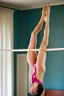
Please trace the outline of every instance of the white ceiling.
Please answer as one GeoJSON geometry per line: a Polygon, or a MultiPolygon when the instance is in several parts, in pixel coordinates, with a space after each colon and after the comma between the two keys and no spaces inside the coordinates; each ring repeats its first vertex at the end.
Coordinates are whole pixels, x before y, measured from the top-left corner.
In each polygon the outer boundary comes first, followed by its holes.
{"type": "Polygon", "coordinates": [[[23,10],[31,9],[35,8],[39,8],[43,7],[43,5],[47,4],[49,2],[51,6],[55,5],[59,5],[64,4],[64,0],[0,0],[0,6],[4,6],[18,9],[23,10]]]}

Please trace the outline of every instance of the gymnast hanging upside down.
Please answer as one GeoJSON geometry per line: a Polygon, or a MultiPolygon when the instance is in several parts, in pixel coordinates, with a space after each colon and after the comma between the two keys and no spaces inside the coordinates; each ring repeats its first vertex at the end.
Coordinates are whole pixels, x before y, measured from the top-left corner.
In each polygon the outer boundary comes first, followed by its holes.
{"type": "Polygon", "coordinates": [[[28,51],[27,56],[28,63],[30,64],[33,69],[31,81],[32,83],[32,87],[30,89],[30,93],[33,94],[35,95],[33,96],[41,96],[42,92],[43,94],[44,89],[43,84],[42,86],[45,71],[46,70],[45,66],[46,58],[46,51],[45,51],[48,44],[49,34],[49,23],[50,9],[50,5],[48,4],[47,6],[45,5],[42,11],[42,15],[38,24],[34,30],[33,31],[31,35],[30,41],[28,49],[35,49],[36,47],[36,41],[37,37],[36,39],[37,35],[42,28],[43,23],[45,22],[46,24],[45,23],[44,35],[41,45],[39,49],[38,56],[36,56],[36,52],[32,51],[28,51]]]}

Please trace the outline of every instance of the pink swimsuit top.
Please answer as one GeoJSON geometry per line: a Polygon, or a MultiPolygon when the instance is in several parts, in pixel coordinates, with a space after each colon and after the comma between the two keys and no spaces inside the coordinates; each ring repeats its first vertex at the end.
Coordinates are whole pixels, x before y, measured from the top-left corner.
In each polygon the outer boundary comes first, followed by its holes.
{"type": "Polygon", "coordinates": [[[37,66],[36,67],[37,63],[35,61],[33,70],[32,75],[31,82],[33,85],[35,81],[36,82],[39,84],[41,84],[43,83],[36,78],[36,74],[37,66]]]}

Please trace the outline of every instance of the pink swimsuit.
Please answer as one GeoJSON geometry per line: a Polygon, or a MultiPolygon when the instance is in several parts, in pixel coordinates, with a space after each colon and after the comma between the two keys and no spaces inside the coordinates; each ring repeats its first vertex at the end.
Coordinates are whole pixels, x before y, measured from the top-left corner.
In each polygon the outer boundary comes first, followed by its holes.
{"type": "Polygon", "coordinates": [[[34,66],[32,74],[31,83],[34,84],[34,82],[38,82],[36,83],[41,84],[43,83],[37,79],[36,76],[37,64],[35,61],[34,66]]]}

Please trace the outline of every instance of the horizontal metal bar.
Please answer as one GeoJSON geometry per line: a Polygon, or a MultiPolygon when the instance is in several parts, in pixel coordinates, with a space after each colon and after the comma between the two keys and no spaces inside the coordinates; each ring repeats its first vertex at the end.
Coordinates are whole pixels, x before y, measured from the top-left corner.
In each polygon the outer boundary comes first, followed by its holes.
{"type": "MultiPolygon", "coordinates": [[[[6,51],[17,52],[21,52],[34,51],[39,51],[39,49],[0,49],[0,51],[6,51]]],[[[50,49],[46,49],[45,51],[64,51],[64,48],[48,48],[50,49]]]]}

